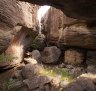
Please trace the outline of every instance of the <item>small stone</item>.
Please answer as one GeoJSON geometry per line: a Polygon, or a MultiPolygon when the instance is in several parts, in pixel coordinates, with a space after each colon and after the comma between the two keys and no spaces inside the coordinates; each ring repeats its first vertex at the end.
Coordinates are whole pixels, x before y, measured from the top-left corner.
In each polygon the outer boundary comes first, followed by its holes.
{"type": "Polygon", "coordinates": [[[29,57],[30,58],[24,58],[24,60],[26,63],[37,64],[37,60],[33,58],[29,57]]]}
{"type": "Polygon", "coordinates": [[[62,81],[60,83],[60,87],[62,88],[66,87],[69,83],[69,81],[67,80],[62,81]]]}
{"type": "Polygon", "coordinates": [[[40,60],[41,55],[39,51],[37,50],[33,50],[32,53],[32,58],[33,58],[38,61],[40,60]]]}
{"type": "Polygon", "coordinates": [[[57,78],[53,78],[51,82],[51,85],[54,86],[58,87],[60,82],[60,79],[56,77],[57,78]]]}
{"type": "Polygon", "coordinates": [[[67,65],[65,66],[69,69],[73,69],[73,66],[71,65],[67,65]]]}

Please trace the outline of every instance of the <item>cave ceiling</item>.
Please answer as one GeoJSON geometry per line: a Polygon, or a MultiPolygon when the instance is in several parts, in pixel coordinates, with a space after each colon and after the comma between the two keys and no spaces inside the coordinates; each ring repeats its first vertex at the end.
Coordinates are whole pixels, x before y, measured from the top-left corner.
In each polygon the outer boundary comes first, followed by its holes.
{"type": "Polygon", "coordinates": [[[18,0],[21,1],[25,1],[33,4],[44,5],[49,5],[59,9],[63,11],[67,16],[78,19],[85,20],[96,20],[96,0],[18,0]]]}

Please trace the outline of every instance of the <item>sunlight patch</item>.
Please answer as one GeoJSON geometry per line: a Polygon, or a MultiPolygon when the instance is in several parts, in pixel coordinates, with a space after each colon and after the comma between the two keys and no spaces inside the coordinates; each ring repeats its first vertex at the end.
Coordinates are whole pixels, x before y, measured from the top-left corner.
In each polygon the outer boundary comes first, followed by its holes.
{"type": "Polygon", "coordinates": [[[39,22],[39,34],[41,31],[41,20],[43,16],[44,18],[44,16],[50,8],[50,6],[44,5],[46,6],[41,6],[37,13],[37,18],[39,22]]]}

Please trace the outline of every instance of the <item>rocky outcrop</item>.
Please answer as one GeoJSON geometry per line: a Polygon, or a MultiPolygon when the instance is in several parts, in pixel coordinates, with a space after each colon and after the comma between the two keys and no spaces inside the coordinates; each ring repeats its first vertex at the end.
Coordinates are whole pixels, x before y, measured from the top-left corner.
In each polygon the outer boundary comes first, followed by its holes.
{"type": "Polygon", "coordinates": [[[64,45],[78,47],[90,49],[96,49],[96,40],[95,42],[96,38],[96,28],[94,22],[86,22],[73,19],[65,16],[60,10],[53,8],[51,8],[46,16],[45,15],[44,21],[45,27],[45,31],[47,31],[47,37],[48,39],[47,40],[52,42],[55,43],[53,42],[57,43],[56,42],[59,44],[60,43],[64,45]]]}
{"type": "Polygon", "coordinates": [[[78,0],[70,0],[72,1],[68,0],[54,0],[56,1],[52,0],[51,1],[49,0],[21,0],[19,1],[24,1],[36,4],[43,5],[47,5],[45,4],[50,5],[62,10],[66,15],[71,17],[79,19],[92,20],[96,20],[96,12],[95,14],[96,10],[96,2],[95,4],[94,0],[90,1],[91,0],[86,0],[82,1],[78,0]]]}
{"type": "Polygon", "coordinates": [[[38,8],[38,6],[34,5],[24,2],[18,2],[15,0],[9,0],[11,1],[7,0],[1,0],[0,3],[0,51],[1,53],[6,50],[11,40],[14,36],[20,29],[21,28],[15,27],[18,23],[22,25],[26,26],[30,28],[34,28],[35,24],[36,26],[37,19],[36,21],[36,16],[38,8]],[[33,10],[34,8],[34,12],[33,10]]]}
{"type": "MultiPolygon", "coordinates": [[[[15,26],[19,23],[24,24],[28,26],[29,26],[32,25],[30,26],[34,25],[34,22],[36,25],[36,17],[35,17],[38,7],[35,5],[30,4],[25,2],[19,2],[15,0],[10,0],[12,1],[7,0],[3,0],[1,1],[0,2],[0,13],[1,11],[0,16],[0,24],[9,26],[10,27],[15,26]],[[34,12],[33,10],[34,7],[34,12]]],[[[0,26],[0,27],[4,28],[4,26],[0,26]]]]}
{"type": "MultiPolygon", "coordinates": [[[[15,35],[17,36],[14,36],[14,37],[10,43],[10,44],[6,51],[5,50],[5,55],[8,56],[14,57],[12,60],[11,58],[9,62],[7,59],[6,60],[9,64],[9,65],[13,66],[21,63],[23,59],[24,55],[24,54],[26,50],[30,45],[30,44],[37,35],[38,33],[37,32],[32,30],[32,29],[26,27],[22,27],[20,31],[15,35]]],[[[3,62],[4,61],[0,62],[2,65],[3,62]]]]}

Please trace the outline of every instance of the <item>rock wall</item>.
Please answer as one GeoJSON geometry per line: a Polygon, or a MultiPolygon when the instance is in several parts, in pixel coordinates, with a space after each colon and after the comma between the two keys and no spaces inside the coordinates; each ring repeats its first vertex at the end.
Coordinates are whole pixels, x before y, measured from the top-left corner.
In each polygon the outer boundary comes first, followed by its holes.
{"type": "Polygon", "coordinates": [[[20,64],[18,63],[22,62],[24,54],[26,50],[30,45],[30,44],[35,37],[37,36],[37,32],[32,30],[31,28],[24,27],[23,26],[14,37],[11,42],[5,53],[8,57],[9,55],[15,58],[13,59],[11,59],[11,65],[16,64],[20,64]]]}
{"type": "Polygon", "coordinates": [[[94,25],[95,26],[91,26],[91,23],[93,22],[89,21],[82,21],[67,17],[59,10],[54,8],[51,8],[47,14],[46,15],[44,19],[45,31],[47,31],[48,42],[49,41],[57,43],[56,42],[63,44],[63,45],[72,46],[83,48],[90,49],[96,49],[96,40],[95,42],[96,38],[96,26],[94,25]]]}
{"type": "Polygon", "coordinates": [[[1,0],[0,3],[0,53],[2,53],[8,46],[10,42],[14,36],[20,29],[20,28],[15,27],[18,23],[25,26],[32,28],[35,26],[36,26],[36,22],[37,22],[36,18],[36,14],[38,9],[38,6],[34,5],[24,2],[19,2],[16,0],[1,0]]]}

